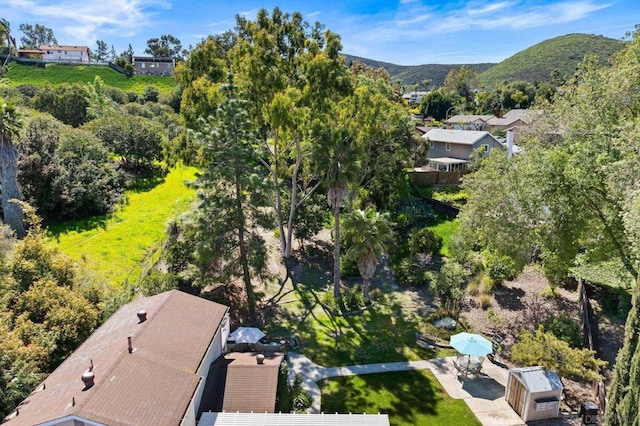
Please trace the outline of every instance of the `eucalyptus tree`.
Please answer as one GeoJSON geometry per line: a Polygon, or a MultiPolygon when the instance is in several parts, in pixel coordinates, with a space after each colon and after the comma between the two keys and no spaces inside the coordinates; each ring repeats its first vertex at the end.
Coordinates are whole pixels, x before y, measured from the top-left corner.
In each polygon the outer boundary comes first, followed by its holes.
{"type": "Polygon", "coordinates": [[[4,222],[11,227],[20,239],[25,236],[24,217],[22,207],[13,200],[23,201],[23,196],[17,179],[18,157],[18,152],[13,142],[13,137],[17,135],[21,126],[21,122],[15,107],[0,97],[0,177],[2,196],[2,206],[4,217],[4,222]]]}
{"type": "Polygon", "coordinates": [[[350,246],[346,253],[356,260],[359,271],[363,279],[363,299],[366,304],[370,301],[369,293],[370,281],[374,274],[381,257],[387,253],[388,248],[387,244],[391,240],[392,234],[390,223],[390,219],[388,213],[381,213],[377,212],[374,206],[369,206],[364,210],[356,210],[352,212],[345,217],[344,226],[345,242],[350,246]]]}
{"type": "Polygon", "coordinates": [[[324,31],[319,22],[312,26],[305,22],[300,13],[287,14],[276,7],[270,15],[265,9],[259,11],[254,22],[237,16],[237,37],[235,45],[229,53],[232,68],[238,79],[238,83],[249,101],[248,108],[252,118],[258,125],[260,136],[268,154],[264,164],[270,172],[274,190],[273,205],[280,234],[282,258],[290,257],[294,228],[293,223],[296,211],[320,185],[320,180],[307,160],[311,152],[311,144],[322,143],[318,140],[310,141],[308,131],[312,120],[328,113],[336,103],[351,91],[351,83],[340,51],[342,47],[338,35],[330,31],[324,31]],[[283,211],[282,197],[289,196],[289,212],[283,211]]]}

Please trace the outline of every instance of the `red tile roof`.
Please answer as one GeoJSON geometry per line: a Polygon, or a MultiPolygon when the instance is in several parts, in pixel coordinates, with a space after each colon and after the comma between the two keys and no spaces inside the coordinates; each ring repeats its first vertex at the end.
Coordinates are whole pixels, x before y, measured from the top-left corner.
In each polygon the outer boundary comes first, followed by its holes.
{"type": "Polygon", "coordinates": [[[111,425],[142,425],[179,424],[202,377],[196,373],[227,311],[227,307],[176,290],[149,297],[139,298],[124,306],[100,327],[44,381],[45,389],[33,392],[19,407],[19,414],[8,421],[6,425],[31,425],[71,416],[75,416],[111,425]],[[94,386],[85,390],[81,377],[93,362],[94,386]],[[147,321],[139,322],[136,313],[141,310],[147,310],[147,321]],[[132,336],[133,353],[128,353],[127,336],[132,336]]]}

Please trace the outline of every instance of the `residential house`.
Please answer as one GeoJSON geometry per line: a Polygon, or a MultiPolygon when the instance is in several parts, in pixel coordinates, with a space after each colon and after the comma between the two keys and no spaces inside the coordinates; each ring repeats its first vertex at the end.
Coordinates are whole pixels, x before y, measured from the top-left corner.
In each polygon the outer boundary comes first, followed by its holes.
{"type": "Polygon", "coordinates": [[[458,115],[455,115],[447,119],[445,122],[448,128],[458,130],[469,130],[482,131],[487,129],[487,123],[490,119],[495,117],[492,115],[467,115],[462,114],[458,115]]]}
{"type": "Polygon", "coordinates": [[[482,149],[484,154],[488,155],[491,150],[497,148],[503,149],[503,145],[492,135],[486,131],[442,129],[437,128],[430,130],[421,137],[427,140],[429,144],[427,156],[428,163],[428,167],[433,170],[444,171],[461,171],[466,170],[466,165],[469,163],[471,155],[476,149],[482,149]]]}
{"type": "Polygon", "coordinates": [[[176,425],[195,426],[209,369],[212,362],[222,354],[229,332],[228,307],[185,293],[174,290],[153,296],[138,298],[118,310],[31,393],[5,420],[7,426],[28,425],[94,426],[105,425],[176,425]]]}
{"type": "Polygon", "coordinates": [[[493,117],[487,121],[487,130],[494,134],[503,133],[504,135],[508,131],[513,131],[515,140],[517,140],[521,130],[531,124],[542,114],[542,110],[526,109],[512,109],[502,117],[493,117]]]}
{"type": "Polygon", "coordinates": [[[416,104],[420,104],[422,100],[422,98],[429,92],[425,91],[413,91],[411,92],[405,93],[402,95],[404,100],[413,105],[416,104]]]}
{"type": "Polygon", "coordinates": [[[156,57],[140,57],[134,56],[132,59],[132,66],[133,64],[135,74],[158,75],[168,76],[174,73],[176,62],[174,58],[156,57]]]}
{"type": "Polygon", "coordinates": [[[42,57],[43,61],[77,63],[90,63],[91,60],[89,47],[85,46],[54,45],[48,45],[44,44],[39,46],[39,49],[42,53],[42,57]]]}

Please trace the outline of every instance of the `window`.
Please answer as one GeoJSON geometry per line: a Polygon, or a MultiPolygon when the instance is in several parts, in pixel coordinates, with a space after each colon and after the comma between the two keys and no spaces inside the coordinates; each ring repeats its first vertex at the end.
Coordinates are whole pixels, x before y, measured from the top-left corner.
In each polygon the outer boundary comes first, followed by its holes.
{"type": "Polygon", "coordinates": [[[487,155],[489,152],[489,145],[487,144],[483,144],[481,145],[483,149],[482,151],[484,155],[487,155]]]}
{"type": "Polygon", "coordinates": [[[445,150],[447,151],[451,151],[451,145],[450,143],[446,143],[446,145],[445,150]]]}
{"type": "Polygon", "coordinates": [[[434,143],[435,142],[431,141],[429,143],[429,148],[432,149],[434,148],[434,143]]]}

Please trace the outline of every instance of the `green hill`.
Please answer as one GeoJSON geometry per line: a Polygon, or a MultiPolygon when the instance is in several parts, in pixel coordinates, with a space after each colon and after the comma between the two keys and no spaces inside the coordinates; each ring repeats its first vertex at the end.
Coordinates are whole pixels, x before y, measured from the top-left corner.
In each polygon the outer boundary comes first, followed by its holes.
{"type": "Polygon", "coordinates": [[[526,49],[510,57],[479,75],[480,82],[490,89],[500,82],[522,80],[531,82],[538,81],[549,81],[554,70],[558,70],[560,78],[565,79],[573,75],[578,65],[586,55],[594,55],[598,57],[601,64],[607,64],[612,54],[621,49],[624,44],[623,41],[595,35],[579,34],[570,34],[547,40],[526,49]]]}
{"type": "MultiPolygon", "coordinates": [[[[456,68],[460,68],[463,64],[430,64],[410,66],[400,65],[393,64],[350,55],[345,55],[347,63],[348,64],[357,60],[369,66],[376,68],[382,67],[390,74],[392,83],[399,80],[404,87],[418,84],[422,85],[425,80],[429,80],[429,87],[437,87],[441,86],[450,70],[456,68]]],[[[482,73],[496,65],[492,63],[481,63],[479,64],[467,64],[475,69],[478,74],[482,73]]]]}
{"type": "Polygon", "coordinates": [[[5,77],[11,86],[28,85],[42,86],[48,83],[54,85],[65,83],[74,83],[93,82],[96,75],[100,76],[107,85],[120,88],[124,91],[134,91],[142,94],[146,86],[154,86],[162,93],[169,92],[175,88],[176,83],[173,77],[162,76],[136,75],[129,78],[107,66],[95,65],[74,65],[48,64],[44,67],[29,65],[24,65],[13,62],[9,65],[8,72],[5,77]]]}

